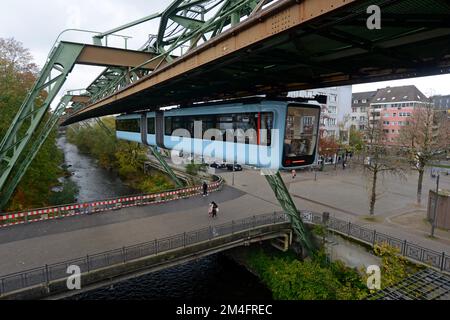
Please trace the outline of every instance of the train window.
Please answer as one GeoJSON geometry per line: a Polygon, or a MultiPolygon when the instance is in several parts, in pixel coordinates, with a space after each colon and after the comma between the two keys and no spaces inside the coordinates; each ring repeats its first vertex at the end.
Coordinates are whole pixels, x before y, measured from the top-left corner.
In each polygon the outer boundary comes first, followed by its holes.
{"type": "Polygon", "coordinates": [[[233,115],[231,114],[229,115],[221,115],[217,116],[218,120],[218,124],[217,129],[218,129],[225,133],[227,129],[228,130],[232,130],[234,129],[233,120],[233,115]]]}
{"type": "Polygon", "coordinates": [[[245,131],[253,129],[256,130],[257,126],[258,114],[238,114],[234,123],[234,129],[241,129],[245,131]]]}
{"type": "Polygon", "coordinates": [[[271,140],[273,125],[273,114],[271,113],[262,113],[261,116],[261,144],[265,146],[271,146],[271,140]]]}
{"type": "MultiPolygon", "coordinates": [[[[204,135],[207,130],[212,129],[219,129],[223,134],[223,141],[227,141],[227,130],[235,130],[240,129],[248,134],[247,130],[254,130],[255,137],[245,137],[245,144],[257,144],[258,142],[256,135],[258,128],[267,130],[267,135],[266,137],[263,130],[262,141],[264,141],[265,145],[271,146],[271,131],[273,127],[273,113],[261,113],[261,124],[259,128],[258,124],[259,113],[247,113],[243,114],[232,114],[210,115],[189,116],[177,117],[165,117],[165,134],[169,136],[177,129],[187,129],[193,138],[194,136],[194,126],[196,121],[202,121],[202,134],[204,135]]],[[[234,141],[236,142],[241,141],[235,134],[234,141]]]]}
{"type": "Polygon", "coordinates": [[[116,120],[116,130],[118,131],[131,132],[140,133],[140,120],[138,119],[125,119],[123,120],[120,119],[116,120]]]}
{"type": "Polygon", "coordinates": [[[155,118],[148,118],[147,128],[148,134],[153,135],[154,135],[156,131],[155,128],[155,118]]]}
{"type": "Polygon", "coordinates": [[[172,118],[170,117],[166,117],[165,120],[165,135],[168,136],[172,135],[172,134],[174,130],[172,130],[172,118]]]}
{"type": "Polygon", "coordinates": [[[315,156],[318,138],[318,125],[320,114],[320,108],[305,107],[293,105],[288,107],[288,111],[286,123],[286,130],[284,140],[284,166],[298,166],[312,164],[314,160],[315,156]]]}

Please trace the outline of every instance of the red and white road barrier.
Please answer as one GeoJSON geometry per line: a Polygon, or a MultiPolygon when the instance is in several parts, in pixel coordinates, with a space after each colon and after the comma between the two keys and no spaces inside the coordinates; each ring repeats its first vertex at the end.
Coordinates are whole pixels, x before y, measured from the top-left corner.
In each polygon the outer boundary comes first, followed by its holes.
{"type": "MultiPolygon", "coordinates": [[[[165,203],[176,200],[196,196],[202,193],[203,187],[194,187],[153,194],[128,197],[124,197],[102,201],[97,201],[89,203],[77,204],[48,208],[32,210],[24,212],[10,214],[0,215],[0,228],[22,224],[55,219],[74,216],[119,210],[123,208],[127,208],[165,203]]],[[[209,185],[209,192],[215,192],[221,189],[224,182],[222,179],[209,185]]]]}

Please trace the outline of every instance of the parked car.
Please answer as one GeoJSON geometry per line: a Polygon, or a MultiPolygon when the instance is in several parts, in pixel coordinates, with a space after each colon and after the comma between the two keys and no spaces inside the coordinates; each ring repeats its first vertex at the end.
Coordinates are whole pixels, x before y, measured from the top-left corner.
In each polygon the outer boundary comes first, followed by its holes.
{"type": "MultiPolygon", "coordinates": [[[[234,167],[234,171],[242,171],[243,169],[241,165],[237,164],[235,164],[234,167]]],[[[228,171],[233,171],[233,164],[227,164],[226,167],[228,171]]]]}
{"type": "Polygon", "coordinates": [[[218,169],[219,167],[219,165],[215,162],[211,164],[210,167],[213,168],[218,169]]]}
{"type": "Polygon", "coordinates": [[[211,168],[220,169],[224,169],[226,168],[226,164],[224,163],[219,164],[216,162],[212,163],[210,166],[211,168]]]}

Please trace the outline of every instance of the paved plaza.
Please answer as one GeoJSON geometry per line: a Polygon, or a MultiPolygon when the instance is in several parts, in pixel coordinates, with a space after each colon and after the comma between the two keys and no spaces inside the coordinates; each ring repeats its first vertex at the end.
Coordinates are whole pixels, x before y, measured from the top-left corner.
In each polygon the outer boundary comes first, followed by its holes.
{"type": "MultiPolygon", "coordinates": [[[[412,173],[401,179],[387,175],[379,181],[379,195],[376,203],[374,219],[369,216],[369,188],[365,173],[360,170],[356,170],[330,167],[324,172],[317,172],[317,181],[314,172],[302,171],[298,172],[296,179],[292,179],[290,173],[284,173],[283,178],[298,208],[302,210],[309,210],[319,212],[329,212],[332,216],[358,223],[402,239],[406,239],[439,250],[445,248],[450,252],[450,231],[435,229],[435,239],[429,239],[431,226],[426,220],[429,190],[436,188],[436,180],[427,172],[424,178],[422,201],[422,206],[416,205],[417,173],[412,173]]],[[[265,179],[257,171],[247,170],[239,174],[235,173],[235,183],[234,187],[259,199],[275,204],[277,201],[265,179]]],[[[439,188],[450,189],[450,176],[442,175],[439,188]]],[[[232,181],[232,173],[222,173],[223,177],[228,181],[232,181]]]]}

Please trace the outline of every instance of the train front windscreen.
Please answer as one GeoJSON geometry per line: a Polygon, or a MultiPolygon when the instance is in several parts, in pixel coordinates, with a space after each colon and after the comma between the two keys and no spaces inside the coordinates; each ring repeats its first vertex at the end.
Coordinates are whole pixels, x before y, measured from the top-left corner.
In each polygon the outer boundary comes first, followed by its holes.
{"type": "Polygon", "coordinates": [[[283,165],[285,168],[300,167],[314,164],[318,145],[319,126],[320,116],[320,106],[310,105],[289,105],[288,107],[284,140],[283,165]]]}

